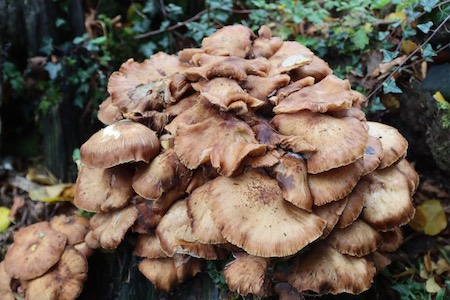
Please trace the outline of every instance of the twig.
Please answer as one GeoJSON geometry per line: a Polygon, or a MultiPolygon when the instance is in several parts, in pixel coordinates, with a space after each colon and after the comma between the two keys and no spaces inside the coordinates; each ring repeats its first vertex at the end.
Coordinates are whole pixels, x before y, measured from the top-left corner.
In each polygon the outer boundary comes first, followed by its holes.
{"type": "Polygon", "coordinates": [[[445,24],[449,19],[450,21],[450,15],[448,15],[439,25],[427,39],[417,48],[406,57],[404,61],[400,64],[392,71],[390,75],[385,78],[365,99],[366,102],[369,98],[370,98],[382,87],[384,83],[391,79],[403,66],[408,60],[412,57],[430,41],[436,34],[445,24]]]}

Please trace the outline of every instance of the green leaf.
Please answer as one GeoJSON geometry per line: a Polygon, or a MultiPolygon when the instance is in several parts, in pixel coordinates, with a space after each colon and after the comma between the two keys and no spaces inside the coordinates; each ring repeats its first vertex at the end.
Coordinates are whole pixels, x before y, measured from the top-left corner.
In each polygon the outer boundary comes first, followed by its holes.
{"type": "Polygon", "coordinates": [[[56,27],[60,28],[61,27],[65,25],[66,23],[66,21],[65,20],[61,18],[57,18],[55,22],[56,27]]]}
{"type": "Polygon", "coordinates": [[[430,44],[427,44],[423,47],[422,52],[422,57],[427,61],[432,61],[431,57],[437,56],[437,54],[434,50],[430,44]]]}
{"type": "Polygon", "coordinates": [[[383,82],[383,90],[384,94],[393,93],[402,93],[402,91],[396,84],[395,80],[391,79],[387,80],[388,81],[383,82]]]}
{"type": "Polygon", "coordinates": [[[5,230],[10,226],[11,222],[10,218],[9,217],[10,213],[10,209],[6,207],[1,206],[0,209],[0,232],[4,231],[5,230]]]}
{"type": "Polygon", "coordinates": [[[365,46],[369,43],[369,39],[365,29],[364,27],[360,27],[355,33],[352,38],[353,42],[356,47],[356,48],[361,50],[365,48],[365,46]]]}
{"type": "Polygon", "coordinates": [[[387,63],[390,62],[398,56],[399,52],[397,51],[392,52],[387,50],[383,50],[383,63],[387,63]]]}
{"type": "Polygon", "coordinates": [[[389,31],[385,31],[385,32],[380,31],[379,33],[378,31],[378,37],[377,37],[379,41],[381,41],[385,40],[390,33],[389,31]]]}
{"type": "Polygon", "coordinates": [[[150,42],[143,44],[139,47],[139,52],[143,54],[145,57],[149,57],[154,54],[157,48],[157,46],[154,42],[150,41],[150,42]]]}
{"type": "Polygon", "coordinates": [[[56,63],[56,64],[52,62],[47,62],[47,63],[44,68],[49,74],[49,76],[51,80],[55,80],[57,77],[59,72],[62,68],[62,67],[61,63],[56,63]]]}
{"type": "Polygon", "coordinates": [[[53,49],[53,39],[49,37],[44,37],[42,44],[39,50],[41,52],[48,56],[49,55],[52,53],[53,49]]]}
{"type": "Polygon", "coordinates": [[[98,37],[94,39],[93,39],[89,42],[95,45],[100,45],[105,43],[106,41],[106,36],[101,36],[99,37],[98,37]]]}
{"type": "Polygon", "coordinates": [[[420,3],[423,7],[424,11],[429,12],[437,5],[440,0],[420,0],[420,3]]]}
{"type": "Polygon", "coordinates": [[[371,9],[383,9],[386,5],[390,4],[391,0],[378,0],[374,1],[371,5],[371,9]]]}
{"type": "Polygon", "coordinates": [[[417,25],[417,28],[421,30],[421,31],[426,34],[431,30],[429,29],[433,26],[433,22],[431,21],[426,22],[428,23],[422,24],[417,25]]]}

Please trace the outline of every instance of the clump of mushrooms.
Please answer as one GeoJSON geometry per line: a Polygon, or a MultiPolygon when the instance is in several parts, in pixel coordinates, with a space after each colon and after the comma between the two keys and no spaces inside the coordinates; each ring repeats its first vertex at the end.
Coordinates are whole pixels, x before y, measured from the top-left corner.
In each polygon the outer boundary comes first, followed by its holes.
{"type": "Polygon", "coordinates": [[[202,47],[185,49],[173,56],[161,52],[140,63],[129,58],[110,78],[108,88],[110,97],[101,104],[98,117],[106,125],[81,146],[81,166],[74,203],[79,208],[96,213],[90,220],[90,230],[84,241],[91,248],[115,249],[130,229],[138,235],[135,254],[142,258],[138,268],[159,290],[166,291],[203,270],[205,260],[230,259],[223,272],[230,290],[245,295],[267,296],[286,293],[314,292],[319,294],[360,293],[369,288],[377,271],[389,264],[389,254],[400,246],[402,238],[400,228],[411,220],[415,212],[411,198],[418,184],[418,176],[406,159],[407,141],[397,130],[387,125],[367,121],[363,110],[364,96],[351,89],[349,82],[334,75],[328,64],[298,42],[285,41],[273,36],[268,26],[262,26],[257,35],[242,24],[224,27],[203,40],[202,47]]]}

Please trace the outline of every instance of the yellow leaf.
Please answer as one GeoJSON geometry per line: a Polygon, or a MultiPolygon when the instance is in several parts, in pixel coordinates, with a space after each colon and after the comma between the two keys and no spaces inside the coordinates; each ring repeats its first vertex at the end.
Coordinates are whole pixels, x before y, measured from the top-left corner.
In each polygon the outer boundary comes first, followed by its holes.
{"type": "Polygon", "coordinates": [[[0,207],[0,232],[1,232],[5,230],[10,226],[11,222],[10,217],[9,219],[10,213],[10,209],[6,207],[0,207]]]}
{"type": "Polygon", "coordinates": [[[434,293],[432,294],[439,292],[439,291],[441,288],[436,282],[433,276],[426,281],[426,285],[425,285],[427,293],[434,293]]]}
{"type": "Polygon", "coordinates": [[[418,45],[414,42],[410,40],[403,40],[401,44],[402,50],[408,55],[414,51],[418,48],[418,45]]]}
{"type": "Polygon", "coordinates": [[[35,201],[48,202],[65,201],[69,200],[67,196],[64,193],[67,189],[68,188],[72,186],[72,184],[55,184],[57,185],[47,186],[42,186],[29,192],[29,195],[31,199],[35,201]]]}
{"type": "Polygon", "coordinates": [[[443,104],[450,105],[445,99],[440,91],[437,91],[433,96],[435,100],[436,100],[440,103],[443,104]]]}
{"type": "Polygon", "coordinates": [[[433,236],[438,234],[447,227],[447,219],[445,213],[439,200],[427,200],[421,205],[416,208],[416,213],[414,218],[409,224],[414,230],[419,231],[423,231],[427,235],[433,236]]]}
{"type": "Polygon", "coordinates": [[[399,278],[411,275],[414,275],[416,273],[414,268],[409,268],[404,271],[398,274],[393,274],[392,277],[395,278],[399,278]]]}
{"type": "Polygon", "coordinates": [[[30,167],[28,170],[26,177],[29,181],[35,182],[41,184],[49,185],[56,184],[58,183],[58,179],[48,170],[46,168],[40,167],[30,167]]]}
{"type": "Polygon", "coordinates": [[[387,15],[384,19],[387,21],[391,21],[396,22],[394,21],[402,20],[402,21],[401,25],[403,29],[406,24],[406,15],[402,12],[394,12],[396,13],[391,13],[387,15]]]}

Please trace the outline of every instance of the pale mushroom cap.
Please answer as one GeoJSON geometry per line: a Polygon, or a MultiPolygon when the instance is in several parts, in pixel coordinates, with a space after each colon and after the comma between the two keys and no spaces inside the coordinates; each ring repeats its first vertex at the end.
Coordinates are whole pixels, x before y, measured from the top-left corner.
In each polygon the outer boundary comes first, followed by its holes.
{"type": "Polygon", "coordinates": [[[291,76],[294,81],[310,76],[315,78],[316,82],[320,81],[327,76],[333,73],[333,70],[329,66],[327,62],[315,55],[312,58],[311,63],[296,69],[290,72],[291,76]]]}
{"type": "Polygon", "coordinates": [[[241,162],[247,155],[254,156],[265,154],[266,146],[258,143],[251,128],[244,122],[234,118],[227,120],[222,119],[220,116],[213,116],[201,122],[193,125],[187,125],[178,129],[175,136],[175,150],[182,163],[190,169],[194,169],[202,164],[210,162],[213,167],[221,174],[225,176],[232,176],[238,168],[241,162]]]}
{"type": "Polygon", "coordinates": [[[297,113],[276,115],[271,122],[281,134],[303,136],[308,143],[314,146],[317,150],[307,158],[307,163],[308,173],[317,174],[335,168],[347,165],[354,162],[359,158],[363,157],[368,138],[366,130],[361,122],[354,118],[335,118],[327,115],[311,112],[306,110],[297,113]]]}
{"type": "Polygon", "coordinates": [[[311,63],[312,59],[314,55],[309,49],[299,43],[291,41],[284,41],[281,46],[269,59],[271,65],[271,69],[269,75],[273,75],[277,74],[286,73],[293,70],[311,63]]]}
{"type": "Polygon", "coordinates": [[[66,235],[51,228],[48,222],[40,222],[20,229],[14,236],[14,242],[6,254],[4,259],[6,272],[12,277],[22,280],[27,280],[35,278],[43,274],[59,261],[67,242],[66,235]]]}
{"type": "Polygon", "coordinates": [[[236,292],[241,295],[246,295],[251,294],[260,296],[264,296],[268,293],[266,283],[266,275],[269,264],[269,259],[265,258],[248,255],[249,254],[239,253],[235,259],[227,264],[223,272],[226,282],[230,290],[236,292]]]}
{"type": "Polygon", "coordinates": [[[402,173],[393,167],[375,171],[363,177],[356,188],[361,188],[363,192],[365,204],[362,213],[363,219],[370,225],[376,229],[382,231],[387,231],[392,230],[407,223],[413,218],[415,211],[410,194],[408,181],[402,173]]]}
{"type": "Polygon", "coordinates": [[[141,257],[150,258],[163,258],[167,256],[162,249],[159,239],[154,232],[147,234],[140,234],[137,240],[136,245],[134,250],[134,254],[141,257]]]}
{"type": "Polygon", "coordinates": [[[181,163],[176,154],[174,149],[171,148],[155,157],[151,163],[144,168],[138,170],[133,177],[132,185],[137,194],[147,199],[151,199],[155,200],[161,197],[163,193],[173,188],[178,185],[183,184],[180,182],[189,182],[193,172],[188,169],[181,163]]]}
{"type": "Polygon", "coordinates": [[[326,224],[325,220],[298,208],[283,199],[282,193],[277,182],[266,175],[255,170],[249,170],[235,178],[219,177],[214,179],[211,188],[211,195],[212,201],[211,205],[213,218],[216,224],[222,231],[222,235],[231,243],[243,249],[249,254],[262,257],[279,257],[294,254],[313,241],[320,237],[326,224]]]}
{"type": "Polygon", "coordinates": [[[343,229],[335,228],[328,237],[327,241],[330,245],[341,253],[360,257],[368,254],[377,250],[382,238],[379,233],[362,220],[357,220],[349,226],[343,229]]]}
{"type": "Polygon", "coordinates": [[[90,223],[94,237],[96,237],[102,248],[107,249],[115,249],[123,239],[127,231],[133,224],[136,220],[138,216],[138,209],[134,206],[130,206],[117,211],[97,213],[90,219],[90,223]]]}
{"type": "Polygon", "coordinates": [[[42,276],[27,283],[26,294],[26,299],[59,300],[71,300],[75,299],[80,295],[84,283],[87,278],[88,264],[86,257],[72,247],[67,247],[58,263],[48,272],[42,276]]]}
{"type": "Polygon", "coordinates": [[[409,185],[412,196],[414,194],[419,184],[420,179],[418,174],[415,170],[413,166],[405,159],[401,159],[395,164],[395,168],[405,175],[408,180],[409,185]]]}
{"type": "Polygon", "coordinates": [[[0,262],[0,298],[4,300],[15,300],[15,299],[11,286],[12,277],[7,273],[6,272],[4,266],[4,261],[0,262]]]}
{"type": "Polygon", "coordinates": [[[358,294],[366,290],[371,286],[376,270],[368,261],[363,258],[354,257],[342,254],[330,246],[322,245],[312,248],[307,254],[298,258],[295,262],[288,277],[288,282],[300,292],[307,291],[313,291],[322,294],[330,293],[335,294],[343,293],[358,294]]]}
{"type": "Polygon", "coordinates": [[[133,169],[126,165],[119,165],[107,169],[95,168],[91,168],[82,164],[77,180],[76,189],[74,200],[74,204],[79,208],[92,212],[97,212],[115,210],[125,207],[129,202],[131,198],[135,193],[131,185],[131,181],[133,174],[133,169]]]}
{"type": "Polygon", "coordinates": [[[210,36],[203,39],[202,44],[202,48],[206,53],[214,55],[225,56],[234,56],[244,58],[250,53],[251,49],[252,41],[255,37],[254,33],[248,27],[241,25],[234,25],[232,26],[227,26],[220,29],[210,36]]]}
{"type": "Polygon", "coordinates": [[[351,108],[353,102],[354,96],[351,92],[350,83],[346,80],[340,79],[334,75],[329,75],[319,82],[310,86],[306,86],[298,91],[291,94],[285,98],[276,106],[272,109],[276,114],[285,113],[292,113],[307,109],[315,112],[319,112],[323,113],[329,111],[343,110],[351,108]]]}
{"type": "Polygon", "coordinates": [[[141,124],[129,121],[119,121],[100,130],[90,137],[80,148],[81,158],[81,162],[89,167],[98,168],[108,168],[117,165],[129,162],[140,161],[149,162],[159,153],[160,149],[159,141],[156,133],[147,127],[141,124]]]}
{"type": "Polygon", "coordinates": [[[337,224],[339,228],[344,228],[348,226],[356,220],[360,215],[363,209],[364,205],[364,190],[358,187],[358,183],[350,194],[349,194],[347,203],[343,211],[339,220],[338,224],[337,224]]]}
{"type": "Polygon", "coordinates": [[[363,158],[364,162],[364,170],[363,175],[366,175],[378,168],[381,163],[384,154],[381,142],[378,138],[369,135],[363,158]]]}
{"type": "Polygon", "coordinates": [[[348,201],[348,197],[346,197],[337,201],[333,201],[323,205],[319,206],[313,206],[313,212],[327,222],[325,229],[321,238],[322,239],[326,238],[335,227],[340,219],[345,207],[346,207],[348,201]]]}
{"type": "Polygon", "coordinates": [[[374,122],[367,122],[369,129],[368,131],[369,135],[376,137],[380,140],[383,150],[383,156],[379,167],[378,168],[382,169],[387,167],[391,165],[397,161],[401,158],[406,155],[408,144],[407,140],[399,133],[397,129],[388,125],[380,123],[374,122]]]}
{"type": "Polygon", "coordinates": [[[188,214],[191,220],[192,236],[201,243],[210,244],[224,244],[228,242],[222,235],[220,229],[215,224],[212,217],[210,205],[211,200],[210,191],[211,181],[209,181],[194,190],[187,199],[188,214]]]}
{"type": "Polygon", "coordinates": [[[357,161],[348,165],[326,171],[321,173],[308,175],[308,182],[312,196],[315,205],[319,206],[334,201],[344,198],[353,190],[361,176],[364,169],[362,159],[358,159],[357,161]]]}
{"type": "Polygon", "coordinates": [[[89,230],[89,219],[85,217],[74,214],[72,215],[59,215],[55,216],[50,220],[50,224],[51,228],[65,234],[67,237],[67,245],[74,245],[84,241],[85,236],[89,230]]]}

